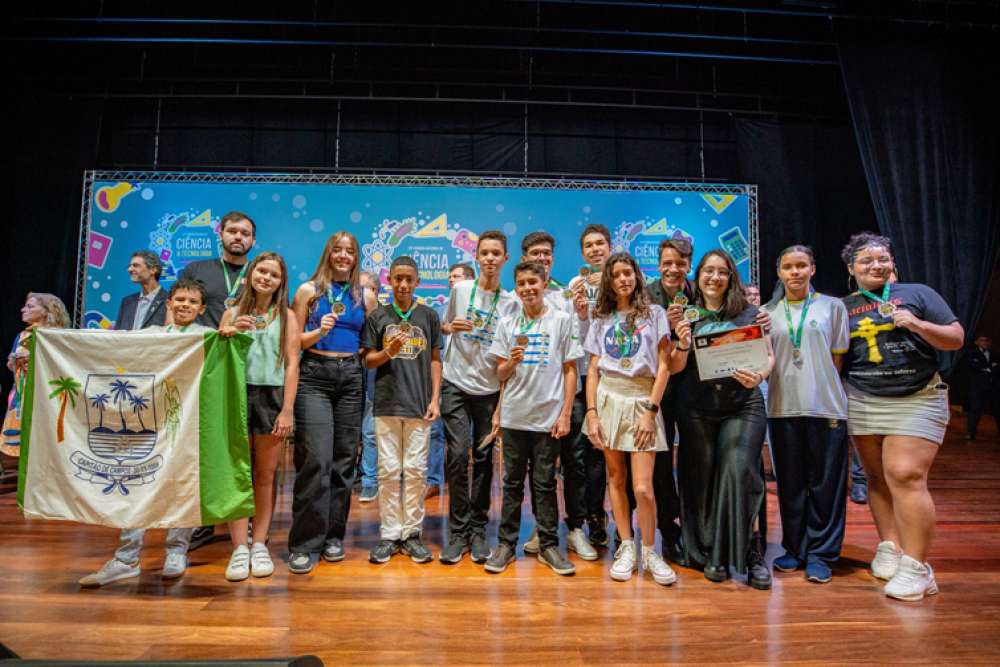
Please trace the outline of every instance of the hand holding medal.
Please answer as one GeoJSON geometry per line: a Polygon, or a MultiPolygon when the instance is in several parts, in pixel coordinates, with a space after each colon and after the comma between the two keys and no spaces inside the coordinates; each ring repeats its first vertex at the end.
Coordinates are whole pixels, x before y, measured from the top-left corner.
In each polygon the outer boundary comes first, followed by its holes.
{"type": "Polygon", "coordinates": [[[233,322],[233,327],[238,331],[242,333],[247,333],[255,328],[255,320],[254,316],[247,314],[237,316],[233,322]]]}
{"type": "Polygon", "coordinates": [[[899,308],[894,306],[891,315],[893,322],[896,327],[903,328],[918,333],[917,329],[920,321],[912,312],[904,308],[899,308]]]}

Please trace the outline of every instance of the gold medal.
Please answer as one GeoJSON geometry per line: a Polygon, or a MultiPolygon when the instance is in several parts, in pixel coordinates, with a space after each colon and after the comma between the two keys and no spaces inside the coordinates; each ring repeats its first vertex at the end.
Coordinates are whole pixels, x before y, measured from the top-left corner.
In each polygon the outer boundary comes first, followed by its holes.
{"type": "Polygon", "coordinates": [[[584,278],[588,277],[592,272],[591,267],[588,265],[581,267],[579,271],[579,275],[584,278]]]}
{"type": "Polygon", "coordinates": [[[226,308],[230,308],[233,307],[236,303],[236,298],[232,297],[228,297],[224,300],[224,304],[226,308]]]}
{"type": "Polygon", "coordinates": [[[523,335],[518,335],[515,339],[515,344],[520,347],[525,348],[529,345],[530,341],[529,336],[521,334],[523,335]]]}
{"type": "Polygon", "coordinates": [[[797,361],[801,359],[801,350],[797,348],[794,348],[792,354],[793,358],[797,361]]]}
{"type": "Polygon", "coordinates": [[[686,295],[680,292],[673,297],[672,303],[683,306],[687,305],[689,301],[686,295]]]}
{"type": "Polygon", "coordinates": [[[332,305],[331,310],[334,314],[339,316],[346,312],[346,307],[343,303],[338,301],[332,305]]]}
{"type": "Polygon", "coordinates": [[[574,296],[574,292],[570,289],[567,289],[563,290],[562,294],[565,299],[572,299],[574,296]]]}
{"type": "Polygon", "coordinates": [[[632,363],[631,359],[627,358],[621,358],[620,363],[621,367],[627,370],[631,368],[632,367],[632,363]]]}
{"type": "Polygon", "coordinates": [[[255,329],[260,330],[264,330],[267,326],[267,317],[263,315],[255,315],[254,319],[254,323],[255,329]]]}
{"type": "Polygon", "coordinates": [[[878,311],[882,316],[887,317],[891,317],[896,310],[896,306],[889,302],[881,302],[878,307],[878,311]]]}
{"type": "Polygon", "coordinates": [[[404,333],[409,333],[412,329],[412,325],[408,322],[404,321],[399,324],[399,330],[404,333]]]}
{"type": "Polygon", "coordinates": [[[484,326],[485,322],[482,317],[477,315],[474,319],[473,323],[476,328],[481,328],[484,326]]]}
{"type": "Polygon", "coordinates": [[[686,308],[683,314],[685,320],[693,324],[698,321],[701,317],[699,310],[696,307],[686,308]]]}

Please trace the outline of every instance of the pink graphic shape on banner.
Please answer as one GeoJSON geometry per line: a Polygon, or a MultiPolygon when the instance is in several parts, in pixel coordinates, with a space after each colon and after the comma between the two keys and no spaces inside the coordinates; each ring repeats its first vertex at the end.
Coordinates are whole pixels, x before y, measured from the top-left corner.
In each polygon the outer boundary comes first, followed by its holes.
{"type": "Polygon", "coordinates": [[[98,269],[103,269],[111,248],[113,238],[94,231],[90,231],[88,242],[88,264],[98,269]]]}

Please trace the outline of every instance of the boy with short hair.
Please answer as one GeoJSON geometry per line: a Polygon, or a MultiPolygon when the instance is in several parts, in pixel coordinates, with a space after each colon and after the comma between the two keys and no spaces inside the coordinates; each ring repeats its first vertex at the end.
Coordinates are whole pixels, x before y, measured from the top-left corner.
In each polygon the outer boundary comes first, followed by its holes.
{"type": "Polygon", "coordinates": [[[499,398],[500,383],[494,363],[487,356],[500,318],[517,310],[515,298],[499,285],[500,272],[508,257],[506,236],[498,231],[486,231],[477,241],[476,258],[480,266],[479,279],[459,282],[452,289],[442,327],[443,333],[451,336],[445,355],[441,396],[441,407],[447,440],[446,477],[449,488],[449,542],[439,557],[442,563],[457,564],[467,550],[475,563],[484,563],[490,554],[486,538],[492,476],[492,449],[479,447],[480,442],[493,431],[492,420],[499,398]],[[471,486],[468,471],[470,449],[473,461],[471,486]]]}
{"type": "Polygon", "coordinates": [[[431,425],[440,415],[438,406],[441,384],[441,330],[438,317],[432,308],[416,302],[415,289],[420,283],[417,265],[410,256],[399,256],[390,265],[389,281],[392,291],[392,303],[378,307],[366,320],[361,339],[362,352],[367,368],[376,369],[374,408],[374,428],[377,442],[378,490],[381,539],[368,555],[371,563],[385,563],[401,549],[416,563],[427,563],[434,558],[421,540],[428,450],[431,425]]]}
{"type": "Polygon", "coordinates": [[[539,536],[538,560],[560,575],[574,574],[576,568],[558,550],[558,502],[556,496],[555,466],[560,454],[559,439],[568,434],[577,378],[576,360],[584,355],[576,336],[572,316],[545,303],[548,276],[545,267],[535,262],[522,262],[515,269],[516,292],[524,307],[520,313],[502,318],[488,355],[498,363],[498,377],[505,385],[500,413],[505,471],[499,544],[484,568],[491,573],[501,573],[514,559],[519,530],[525,476],[530,471],[530,483],[539,536]]]}
{"type": "MultiPolygon", "coordinates": [[[[199,333],[214,330],[195,321],[206,309],[204,288],[198,281],[182,278],[175,282],[169,293],[166,305],[174,324],[163,326],[154,326],[135,331],[139,333],[199,333]]],[[[86,588],[99,587],[119,580],[138,577],[140,573],[140,555],[146,529],[122,529],[120,535],[120,545],[113,558],[106,562],[99,570],[80,579],[79,584],[86,588]]],[[[194,527],[168,529],[165,541],[165,558],[161,575],[164,580],[181,578],[186,570],[188,562],[186,554],[194,527]]]]}

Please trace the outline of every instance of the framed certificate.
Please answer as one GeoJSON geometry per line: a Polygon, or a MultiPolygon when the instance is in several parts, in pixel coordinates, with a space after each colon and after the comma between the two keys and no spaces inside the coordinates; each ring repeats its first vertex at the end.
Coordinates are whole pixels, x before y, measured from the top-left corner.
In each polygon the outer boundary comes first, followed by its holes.
{"type": "Polygon", "coordinates": [[[760,324],[695,336],[693,342],[700,380],[704,381],[730,377],[738,368],[762,373],[767,370],[768,364],[767,344],[760,324]]]}

